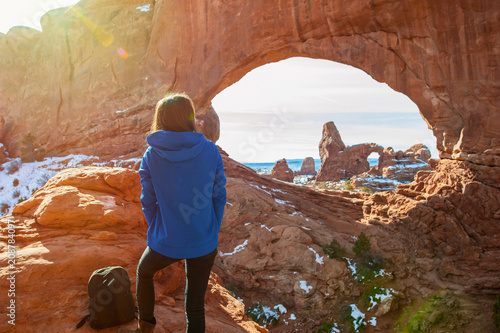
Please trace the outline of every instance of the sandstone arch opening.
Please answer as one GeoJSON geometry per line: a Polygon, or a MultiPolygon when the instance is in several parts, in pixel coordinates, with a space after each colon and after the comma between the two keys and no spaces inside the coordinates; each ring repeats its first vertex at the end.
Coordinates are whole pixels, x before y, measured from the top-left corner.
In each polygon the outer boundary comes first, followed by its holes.
{"type": "Polygon", "coordinates": [[[379,161],[380,155],[380,154],[376,152],[372,152],[367,158],[371,166],[372,165],[377,165],[379,161]]]}
{"type": "Polygon", "coordinates": [[[265,162],[272,163],[282,158],[297,159],[310,156],[319,161],[318,145],[321,139],[323,126],[326,122],[333,121],[337,127],[344,142],[348,146],[369,142],[403,151],[418,143],[426,145],[432,152],[433,157],[438,157],[434,136],[419,113],[418,107],[406,96],[391,89],[388,85],[376,81],[362,70],[329,60],[295,57],[257,67],[213,98],[213,105],[220,118],[221,125],[219,144],[233,159],[245,163],[265,162]]]}

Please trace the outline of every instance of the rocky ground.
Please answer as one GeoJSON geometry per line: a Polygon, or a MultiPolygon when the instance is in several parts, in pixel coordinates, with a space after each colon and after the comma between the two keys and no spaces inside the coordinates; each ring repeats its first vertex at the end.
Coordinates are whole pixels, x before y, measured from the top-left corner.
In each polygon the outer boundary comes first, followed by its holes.
{"type": "MultiPolygon", "coordinates": [[[[491,316],[495,293],[499,292],[497,243],[498,225],[494,223],[498,209],[498,189],[474,181],[462,165],[463,174],[449,175],[447,171],[455,162],[442,161],[436,171],[421,172],[412,184],[398,187],[396,192],[373,194],[313,189],[260,176],[252,170],[224,156],[227,177],[228,201],[220,237],[219,252],[207,299],[208,332],[263,332],[267,330],[245,316],[245,312],[273,332],[315,332],[324,327],[333,331],[394,332],[417,332],[421,324],[430,332],[443,332],[449,329],[459,332],[494,332],[491,316]],[[368,262],[356,257],[353,248],[362,231],[368,237],[373,257],[368,262]],[[335,240],[346,251],[336,258],[328,258],[323,247],[335,240]],[[452,185],[443,185],[448,177],[454,177],[452,185]],[[461,193],[475,193],[465,197],[461,193]]],[[[29,332],[41,327],[49,331],[70,331],[87,311],[86,282],[94,269],[111,265],[122,265],[128,272],[135,291],[135,268],[145,245],[146,224],[142,215],[138,198],[140,191],[137,172],[131,169],[83,167],[64,171],[53,178],[30,199],[17,205],[12,214],[1,219],[3,231],[12,223],[16,225],[17,267],[16,283],[17,325],[29,332]]],[[[180,332],[184,324],[182,267],[178,265],[162,272],[156,277],[159,330],[166,332],[180,332]]],[[[8,276],[6,247],[2,245],[0,275],[8,276]]],[[[7,280],[1,278],[1,292],[7,292],[7,280]]],[[[8,243],[8,233],[2,232],[2,242],[8,243]]],[[[2,322],[2,332],[10,328],[2,322]]]]}

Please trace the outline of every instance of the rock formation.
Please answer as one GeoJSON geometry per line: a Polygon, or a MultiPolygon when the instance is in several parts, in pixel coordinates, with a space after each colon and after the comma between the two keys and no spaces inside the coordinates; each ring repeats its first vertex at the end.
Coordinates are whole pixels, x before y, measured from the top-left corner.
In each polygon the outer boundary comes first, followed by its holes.
{"type": "MultiPolygon", "coordinates": [[[[413,233],[404,248],[414,250],[411,260],[419,264],[419,279],[427,280],[436,274],[442,282],[460,283],[467,280],[466,291],[473,293],[498,293],[500,268],[497,252],[500,246],[498,239],[500,231],[500,190],[499,183],[488,185],[477,179],[478,168],[486,168],[467,162],[441,160],[435,167],[436,171],[420,171],[412,183],[398,186],[396,193],[388,192],[373,195],[364,205],[363,209],[366,221],[373,225],[382,225],[387,231],[392,230],[403,233],[413,233]]],[[[382,251],[387,246],[394,250],[391,245],[379,242],[382,251]]]]}
{"type": "Polygon", "coordinates": [[[314,175],[316,174],[315,163],[314,159],[312,157],[308,157],[304,159],[301,165],[301,169],[297,171],[294,172],[295,175],[314,175]]]}
{"type": "MultiPolygon", "coordinates": [[[[65,170],[54,177],[30,199],[15,207],[14,214],[0,219],[1,230],[7,230],[9,224],[15,225],[16,268],[15,279],[16,329],[25,332],[60,332],[72,331],[81,318],[88,313],[87,282],[92,272],[96,269],[108,266],[120,265],[126,269],[132,282],[132,290],[135,295],[135,273],[138,261],[146,245],[147,225],[139,204],[140,187],[138,171],[119,168],[105,168],[88,167],[65,170]]],[[[185,330],[184,297],[184,269],[182,264],[177,264],[163,270],[155,276],[156,300],[155,312],[158,322],[156,332],[180,332],[185,330]]],[[[245,317],[243,305],[221,286],[218,276],[212,273],[207,294],[207,332],[269,332],[245,317]]],[[[1,268],[0,291],[7,296],[9,271],[7,261],[7,249],[8,233],[1,233],[0,258],[1,268]]],[[[8,320],[1,320],[0,331],[9,332],[8,320]]],[[[80,331],[89,332],[94,331],[86,324],[80,331]]],[[[109,328],[102,332],[115,332],[117,328],[109,328]]],[[[131,327],[137,322],[132,322],[127,325],[131,327]]]]}
{"type": "Polygon", "coordinates": [[[499,106],[497,33],[500,29],[497,18],[499,10],[495,0],[454,2],[416,1],[390,1],[374,4],[367,0],[352,3],[344,1],[326,6],[317,2],[284,3],[277,7],[265,1],[235,3],[227,7],[200,0],[191,3],[135,0],[126,3],[86,1],[74,7],[54,10],[42,16],[43,33],[26,28],[15,28],[0,37],[0,70],[3,74],[0,80],[0,103],[5,124],[0,140],[15,157],[19,153],[18,141],[25,133],[32,131],[49,154],[72,152],[124,155],[143,147],[143,136],[148,126],[154,104],[168,89],[183,90],[193,97],[201,116],[215,95],[238,80],[253,68],[293,56],[304,56],[338,61],[364,70],[374,78],[405,94],[413,100],[436,137],[441,157],[467,160],[484,165],[498,166],[500,162],[498,148],[499,106]],[[56,66],[60,69],[55,73],[50,70],[56,66]]]}
{"type": "Polygon", "coordinates": [[[336,127],[334,122],[329,121],[323,125],[322,137],[319,144],[319,152],[322,163],[327,160],[333,158],[338,155],[339,152],[345,150],[345,145],[342,140],[339,132],[336,127]]]}
{"type": "Polygon", "coordinates": [[[215,143],[219,139],[220,133],[220,127],[219,118],[217,114],[212,105],[211,105],[205,110],[197,110],[196,118],[199,123],[199,127],[196,131],[203,133],[206,138],[207,139],[215,143]]]}
{"type": "MultiPolygon", "coordinates": [[[[385,177],[400,182],[410,182],[418,171],[431,169],[426,162],[431,156],[429,149],[425,146],[421,144],[414,145],[404,152],[400,151],[395,152],[391,147],[385,149],[379,145],[372,143],[366,143],[349,146],[345,146],[337,129],[333,122],[329,122],[324,125],[322,138],[319,145],[319,149],[322,162],[316,177],[316,181],[331,181],[336,182],[343,179],[369,177],[372,175],[385,177]],[[378,166],[371,168],[367,159],[370,154],[375,152],[379,154],[379,159],[378,166]]],[[[383,188],[388,189],[395,186],[388,186],[387,182],[382,183],[373,177],[364,181],[351,179],[354,180],[354,184],[363,185],[369,185],[370,188],[378,190],[383,188]]]]}
{"type": "MultiPolygon", "coordinates": [[[[266,332],[245,318],[242,305],[220,286],[221,281],[239,297],[243,298],[247,308],[258,303],[273,307],[279,304],[288,310],[280,316],[278,327],[307,332],[317,330],[324,318],[337,318],[339,305],[361,298],[367,287],[356,281],[349,262],[327,258],[321,247],[336,239],[346,250],[345,257],[353,259],[352,246],[355,238],[362,230],[368,235],[374,251],[385,258],[384,267],[399,308],[392,306],[386,309],[381,305],[369,310],[362,308],[366,316],[377,316],[377,326],[391,331],[395,324],[393,316],[385,316],[386,311],[393,313],[416,298],[430,297],[435,289],[451,288],[468,291],[483,301],[500,290],[496,236],[498,232],[499,189],[474,180],[473,163],[442,161],[436,167],[436,172],[422,170],[412,184],[399,186],[396,193],[369,194],[331,191],[319,191],[274,180],[231,160],[222,151],[228,182],[228,201],[220,235],[219,254],[214,272],[222,278],[212,277],[207,300],[207,314],[208,332],[266,332]],[[459,175],[449,172],[456,169],[463,170],[459,175]]],[[[16,206],[14,216],[1,219],[3,230],[13,220],[16,226],[17,268],[16,282],[18,307],[17,327],[64,331],[70,329],[87,311],[86,284],[91,271],[109,265],[121,265],[126,268],[134,286],[136,264],[145,246],[146,223],[140,214],[138,174],[135,170],[87,167],[63,171],[54,177],[30,199],[16,206]],[[46,320],[57,309],[62,312],[61,320],[46,320]],[[61,310],[58,300],[63,300],[67,306],[61,310]],[[56,297],[55,302],[45,302],[56,297]]],[[[161,321],[160,332],[181,332],[184,324],[182,266],[178,264],[157,275],[157,313],[161,321]]],[[[485,332],[490,318],[475,314],[464,323],[467,332],[485,332]]],[[[7,268],[7,250],[1,247],[0,262],[7,268]]],[[[6,278],[1,278],[0,292],[6,293],[6,278]]],[[[2,234],[2,244],[6,244],[8,234],[2,234]]],[[[5,268],[0,271],[1,276],[9,273],[5,268]]]]}
{"type": "Polygon", "coordinates": [[[282,159],[278,161],[277,161],[275,165],[274,165],[271,173],[271,177],[277,179],[289,182],[293,182],[294,177],[294,173],[288,166],[287,162],[285,158],[282,159]]]}
{"type": "Polygon", "coordinates": [[[382,153],[379,157],[379,162],[377,166],[373,166],[367,171],[351,177],[351,184],[356,187],[366,187],[373,191],[382,191],[393,190],[399,183],[408,183],[412,181],[417,173],[422,170],[432,170],[427,162],[431,156],[429,149],[425,145],[417,144],[404,151],[399,151],[395,152],[391,147],[384,149],[382,153]]]}
{"type": "MultiPolygon", "coordinates": [[[[494,240],[498,231],[499,189],[474,180],[472,167],[478,167],[471,163],[444,161],[435,166],[437,171],[420,171],[415,181],[407,185],[400,185],[395,193],[369,194],[331,191],[320,192],[304,187],[293,186],[262,177],[225,158],[224,162],[229,181],[228,204],[221,234],[221,255],[217,266],[221,277],[234,285],[237,294],[244,298],[247,305],[258,302],[270,305],[282,303],[299,318],[323,318],[323,314],[334,317],[333,312],[347,298],[362,294],[364,288],[358,283],[351,284],[352,275],[341,270],[340,260],[335,263],[335,269],[327,274],[331,261],[319,248],[335,239],[347,249],[346,256],[351,257],[350,247],[361,229],[367,234],[375,251],[385,258],[391,284],[407,298],[399,304],[402,306],[411,299],[431,296],[434,290],[451,287],[490,299],[500,290],[500,282],[496,277],[499,269],[497,250],[499,246],[494,240]],[[301,280],[311,287],[309,294],[299,287],[301,280]],[[474,212],[466,213],[468,205],[474,205],[474,212]],[[450,170],[463,170],[455,176],[450,170]],[[337,277],[325,281],[328,274],[337,277]],[[315,310],[307,312],[307,305],[315,310]],[[359,205],[363,206],[360,216],[359,205]],[[482,239],[476,244],[475,238],[482,239]]],[[[390,332],[395,322],[382,315],[377,321],[384,331],[390,332]]],[[[312,331],[320,325],[322,319],[316,319],[316,325],[303,319],[299,330],[312,331]]],[[[490,320],[476,321],[464,331],[480,332],[490,320]]],[[[491,310],[492,303],[488,301],[487,311],[491,310]]],[[[475,309],[486,308],[477,303],[475,309]]]]}
{"type": "MultiPolygon", "coordinates": [[[[321,246],[335,238],[347,248],[362,229],[369,237],[374,249],[382,254],[394,278],[394,284],[407,300],[432,295],[434,290],[450,288],[472,294],[487,315],[474,317],[462,328],[468,332],[492,332],[490,321],[491,296],[499,292],[499,213],[500,183],[499,52],[498,41],[500,8],[495,0],[434,1],[430,0],[385,1],[291,2],[247,1],[235,0],[229,5],[206,1],[106,1],[88,0],[72,8],[53,10],[42,17],[43,32],[17,27],[0,37],[0,140],[13,157],[18,157],[23,136],[31,131],[50,156],[77,152],[113,158],[141,154],[156,101],[169,90],[185,91],[193,97],[201,119],[215,95],[258,66],[294,56],[303,56],[332,60],[357,67],[412,99],[434,134],[441,161],[435,163],[435,171],[420,171],[410,185],[399,185],[395,193],[360,194],[319,192],[264,178],[225,158],[230,190],[227,214],[221,238],[220,252],[236,254],[220,257],[218,272],[226,282],[231,276],[248,301],[286,302],[302,311],[291,325],[302,331],[317,331],[322,318],[335,315],[339,303],[361,294],[360,285],[352,280],[345,262],[318,263],[321,246]],[[323,280],[330,273],[336,279],[323,280]],[[312,271],[311,262],[320,268],[312,271]]],[[[68,331],[86,311],[86,282],[93,269],[112,264],[123,264],[133,279],[136,261],[144,247],[145,231],[144,221],[129,221],[136,228],[116,222],[121,213],[115,202],[132,205],[126,195],[98,180],[106,191],[76,186],[70,181],[67,185],[54,187],[55,193],[33,197],[41,203],[20,205],[30,217],[15,215],[18,256],[18,323],[42,331],[68,331]],[[72,204],[90,208],[81,221],[68,221],[83,228],[64,228],[69,215],[56,216],[50,205],[61,202],[58,191],[70,193],[72,204]],[[67,289],[55,294],[64,281],[69,281],[67,289]],[[30,216],[36,216],[48,225],[41,225],[30,216]],[[53,322],[54,312],[63,314],[53,322]],[[48,216],[59,218],[52,225],[48,216]]],[[[231,332],[251,323],[244,320],[240,304],[213,284],[222,296],[212,296],[213,306],[208,312],[209,330],[231,332]]],[[[181,297],[167,292],[157,307],[179,332],[183,318],[181,297]]],[[[2,234],[0,261],[2,278],[7,273],[6,236],[2,234]]],[[[382,329],[390,332],[395,323],[387,317],[379,318],[382,329]]],[[[0,279],[0,293],[6,294],[6,278],[0,279]]],[[[241,330],[263,330],[254,325],[241,330]]]]}
{"type": "Polygon", "coordinates": [[[316,177],[316,181],[338,181],[342,179],[346,179],[358,174],[368,171],[370,168],[367,158],[372,152],[376,152],[382,155],[383,147],[373,143],[365,143],[346,147],[341,138],[340,134],[333,122],[324,123],[322,138],[319,145],[319,151],[322,162],[316,177]]]}

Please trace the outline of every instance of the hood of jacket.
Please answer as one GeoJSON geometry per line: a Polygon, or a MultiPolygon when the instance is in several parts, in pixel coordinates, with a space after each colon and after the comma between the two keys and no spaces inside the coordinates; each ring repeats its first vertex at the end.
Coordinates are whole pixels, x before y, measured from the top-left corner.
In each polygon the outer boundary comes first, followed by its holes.
{"type": "Polygon", "coordinates": [[[200,154],[206,145],[207,141],[201,133],[191,132],[180,132],[158,131],[149,135],[146,139],[152,150],[160,156],[172,162],[179,162],[189,160],[200,154]]]}

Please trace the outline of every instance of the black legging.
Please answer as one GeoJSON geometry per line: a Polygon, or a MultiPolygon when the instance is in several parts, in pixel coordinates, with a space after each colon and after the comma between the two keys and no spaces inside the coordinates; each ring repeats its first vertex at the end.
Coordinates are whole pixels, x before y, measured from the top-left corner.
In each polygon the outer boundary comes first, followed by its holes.
{"type": "MultiPolygon", "coordinates": [[[[185,306],[187,321],[186,333],[200,333],[205,332],[205,315],[204,307],[205,295],[211,270],[217,253],[217,248],[212,252],[203,256],[186,260],[186,273],[185,306]]],[[[147,247],[144,252],[138,264],[137,272],[136,293],[138,306],[139,318],[142,320],[153,323],[155,322],[154,313],[154,309],[155,299],[153,277],[156,272],[182,259],[175,259],[164,256],[147,247]]]]}

